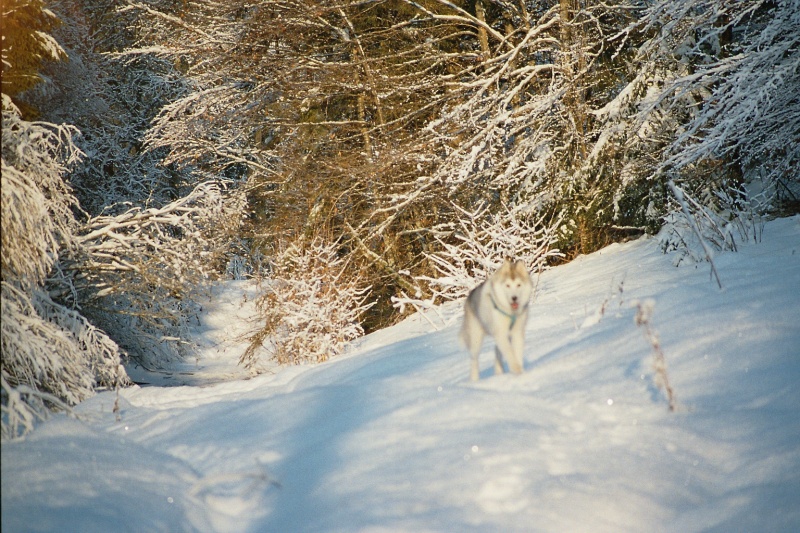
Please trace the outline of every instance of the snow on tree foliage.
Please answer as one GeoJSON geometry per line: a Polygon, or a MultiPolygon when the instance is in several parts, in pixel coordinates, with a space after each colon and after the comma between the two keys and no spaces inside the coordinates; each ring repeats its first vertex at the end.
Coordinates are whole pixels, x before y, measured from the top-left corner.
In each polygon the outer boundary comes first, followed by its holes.
{"type": "Polygon", "coordinates": [[[144,150],[144,137],[153,118],[161,107],[185,94],[187,88],[179,71],[168,61],[156,55],[141,55],[120,61],[111,51],[125,46],[131,38],[110,15],[102,12],[102,1],[92,2],[91,9],[83,10],[67,0],[53,2],[53,9],[69,14],[68,22],[53,31],[69,57],[68,61],[46,63],[41,70],[51,83],[41,84],[25,94],[26,101],[37,107],[50,122],[74,124],[80,131],[74,141],[86,155],[70,172],[69,179],[83,210],[92,216],[114,214],[127,210],[130,202],[142,206],[163,205],[190,192],[201,179],[192,176],[191,170],[182,172],[163,164],[165,150],[144,150]]]}
{"type": "Polygon", "coordinates": [[[59,8],[75,18],[62,35],[73,60],[68,68],[46,66],[50,82],[20,96],[31,109],[38,107],[43,118],[74,119],[81,123],[82,133],[72,126],[22,120],[18,109],[7,95],[3,95],[2,221],[3,225],[3,438],[26,432],[52,408],[68,407],[91,394],[96,387],[114,387],[129,382],[120,363],[123,348],[129,357],[148,367],[162,367],[192,351],[186,333],[197,312],[196,296],[224,253],[229,231],[241,218],[237,197],[226,192],[224,179],[196,184],[167,169],[145,171],[158,165],[158,157],[141,156],[133,144],[142,143],[142,116],[153,112],[161,90],[153,83],[138,84],[142,74],[124,82],[123,98],[133,85],[155,97],[146,105],[125,106],[122,98],[100,82],[112,79],[113,66],[81,43],[89,25],[78,16],[84,12],[68,2],[57,2],[59,8]]]}
{"type": "Polygon", "coordinates": [[[81,155],[72,142],[73,128],[45,123],[33,123],[22,120],[17,109],[7,96],[3,94],[2,140],[2,439],[12,438],[32,430],[35,422],[45,417],[50,409],[72,405],[91,395],[97,386],[113,387],[128,382],[120,363],[120,351],[115,343],[76,312],[52,300],[44,287],[50,272],[60,259],[60,253],[80,247],[75,235],[77,223],[71,212],[77,202],[62,177],[68,167],[81,155]]]}
{"type": "Polygon", "coordinates": [[[224,193],[215,183],[202,183],[186,196],[161,207],[145,209],[133,207],[118,215],[93,217],[83,224],[77,239],[80,243],[80,254],[75,254],[64,268],[74,272],[80,301],[93,321],[110,333],[121,346],[138,362],[148,368],[160,368],[191,354],[191,346],[186,343],[189,325],[196,320],[199,307],[196,301],[206,280],[213,275],[212,264],[216,249],[225,245],[216,238],[230,219],[237,219],[226,210],[224,193]]]}
{"type": "Polygon", "coordinates": [[[308,243],[296,242],[289,245],[275,257],[272,273],[262,282],[264,291],[257,301],[257,308],[264,325],[250,337],[250,345],[239,362],[256,373],[263,368],[259,353],[263,347],[271,359],[280,364],[296,364],[304,362],[320,362],[342,353],[347,343],[364,334],[360,321],[362,316],[373,304],[367,301],[369,288],[359,286],[359,281],[347,271],[349,259],[340,255],[338,245],[324,242],[320,237],[308,243]]]}
{"type": "Polygon", "coordinates": [[[73,234],[77,225],[71,210],[77,203],[69,186],[61,179],[66,170],[77,161],[81,154],[71,139],[76,130],[69,126],[58,126],[43,122],[33,123],[22,120],[19,111],[8,96],[3,93],[2,130],[2,228],[2,268],[4,273],[23,283],[33,286],[42,284],[56,260],[59,247],[73,245],[73,234]]]}
{"type": "Polygon", "coordinates": [[[438,228],[437,233],[442,250],[430,254],[429,259],[436,267],[436,276],[415,276],[414,281],[425,288],[409,295],[402,291],[400,296],[393,298],[394,305],[402,309],[409,304],[418,311],[430,308],[445,301],[465,298],[471,290],[500,267],[504,259],[522,260],[530,273],[539,273],[546,269],[549,260],[563,256],[554,246],[560,221],[548,222],[506,208],[498,213],[490,213],[484,208],[471,213],[456,207],[459,217],[458,223],[450,227],[438,228]],[[423,293],[433,295],[426,300],[419,297],[423,293]]]}
{"type": "Polygon", "coordinates": [[[661,29],[643,50],[652,57],[670,57],[687,67],[666,84],[657,99],[643,112],[645,116],[656,106],[669,110],[691,103],[689,119],[677,132],[658,171],[673,170],[690,175],[717,160],[749,181],[758,180],[779,196],[798,195],[796,168],[800,163],[800,0],[774,2],[755,0],[741,2],[722,0],[683,0],[679,2],[657,2],[644,13],[642,20],[661,29]]]}
{"type": "MultiPolygon", "coordinates": [[[[159,106],[141,147],[148,153],[161,153],[170,167],[205,177],[222,176],[246,187],[248,232],[239,251],[261,258],[281,235],[329,234],[354,255],[348,267],[366,278],[382,307],[400,291],[413,291],[405,272],[428,278],[438,275],[437,254],[458,243],[442,239],[437,228],[460,224],[459,207],[472,212],[480,204],[496,215],[504,209],[542,221],[561,220],[556,246],[569,257],[633,235],[657,231],[666,218],[681,212],[667,184],[671,178],[701,204],[735,218],[743,201],[741,173],[764,172],[771,163],[744,158],[744,144],[680,165],[673,159],[708,143],[729,146],[730,128],[697,137],[711,125],[706,111],[729,95],[714,88],[742,83],[729,76],[738,58],[761,26],[775,29],[761,35],[793,51],[791,3],[705,1],[608,3],[568,0],[533,3],[510,1],[462,3],[448,1],[336,4],[316,1],[259,3],[237,0],[229,2],[196,1],[191,8],[168,2],[130,2],[115,12],[132,38],[114,49],[112,57],[128,67],[149,62],[179,73],[181,92],[159,106]],[[784,14],[765,26],[774,8],[784,14]]],[[[793,54],[770,56],[784,60],[782,79],[792,78],[793,54]]],[[[792,147],[783,148],[778,160],[793,162],[792,147]]],[[[787,95],[788,116],[796,113],[797,103],[787,95]]],[[[773,186],[792,189],[785,174],[773,186]]],[[[740,99],[752,98],[748,91],[731,91],[740,99]]],[[[375,311],[366,317],[387,317],[390,313],[375,311]]]]}
{"type": "MultiPolygon", "coordinates": [[[[449,197],[457,197],[462,206],[488,201],[495,211],[504,205],[551,220],[556,213],[563,221],[558,246],[570,255],[591,251],[615,238],[620,229],[643,232],[659,215],[648,217],[638,205],[648,189],[640,184],[649,177],[650,165],[632,166],[626,143],[631,136],[628,113],[612,113],[610,107],[628,80],[636,77],[632,60],[642,37],[626,31],[635,20],[637,9],[627,5],[565,1],[538,4],[535,9],[504,2],[502,11],[489,10],[484,16],[494,16],[493,27],[503,27],[504,33],[487,31],[479,68],[473,68],[459,80],[451,82],[451,92],[457,94],[436,119],[429,122],[424,132],[431,145],[443,147],[431,181],[419,181],[409,195],[423,195],[425,190],[439,192],[429,183],[442,183],[449,197]]],[[[462,24],[473,26],[480,35],[481,23],[461,14],[462,24]]],[[[634,108],[640,93],[628,95],[634,108]]]]}
{"type": "Polygon", "coordinates": [[[146,147],[145,137],[157,112],[186,93],[188,84],[180,69],[157,54],[118,54],[135,42],[137,31],[148,31],[136,17],[112,3],[99,0],[78,6],[70,0],[59,0],[52,7],[70,20],[55,32],[71,59],[67,62],[46,65],[45,72],[52,83],[43,84],[24,95],[51,121],[71,121],[82,130],[73,140],[86,155],[67,176],[85,216],[76,232],[77,250],[65,257],[52,277],[59,282],[50,290],[62,301],[75,308],[114,338],[133,360],[149,368],[162,368],[193,352],[186,336],[199,307],[193,300],[218,267],[226,263],[227,240],[243,217],[241,196],[230,188],[231,180],[205,172],[195,164],[177,168],[165,160],[165,149],[146,147]]]}
{"type": "Polygon", "coordinates": [[[735,233],[742,239],[759,240],[761,215],[770,211],[792,212],[797,210],[800,185],[796,169],[800,163],[800,1],[794,0],[779,2],[756,1],[738,2],[722,0],[683,0],[679,2],[654,2],[642,15],[639,22],[652,37],[640,49],[645,72],[668,71],[670,76],[662,78],[638,113],[636,125],[656,124],[670,133],[662,145],[660,158],[654,161],[652,175],[666,180],[674,193],[662,238],[665,249],[681,249],[688,258],[705,257],[714,267],[707,246],[736,250],[735,233]]]}

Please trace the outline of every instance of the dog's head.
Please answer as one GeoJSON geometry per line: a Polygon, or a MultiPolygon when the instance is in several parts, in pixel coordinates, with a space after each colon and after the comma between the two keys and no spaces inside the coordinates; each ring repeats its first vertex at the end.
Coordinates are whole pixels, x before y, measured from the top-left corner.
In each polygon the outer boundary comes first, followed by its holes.
{"type": "Polygon", "coordinates": [[[516,313],[527,304],[530,298],[532,290],[532,285],[529,274],[523,262],[519,261],[513,262],[506,259],[501,267],[494,275],[492,281],[492,288],[495,295],[510,309],[512,313],[516,313]]]}

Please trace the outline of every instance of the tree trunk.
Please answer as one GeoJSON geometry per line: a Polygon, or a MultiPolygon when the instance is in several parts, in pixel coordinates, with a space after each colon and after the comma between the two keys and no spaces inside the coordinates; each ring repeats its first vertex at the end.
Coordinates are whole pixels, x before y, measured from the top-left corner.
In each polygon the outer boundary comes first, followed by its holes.
{"type": "MultiPolygon", "coordinates": [[[[489,59],[489,52],[488,35],[486,29],[483,27],[479,27],[478,32],[478,36],[482,54],[482,60],[485,61],[489,59]]],[[[484,0],[477,0],[475,5],[476,13],[476,18],[482,22],[486,23],[485,9],[484,0]]]]}

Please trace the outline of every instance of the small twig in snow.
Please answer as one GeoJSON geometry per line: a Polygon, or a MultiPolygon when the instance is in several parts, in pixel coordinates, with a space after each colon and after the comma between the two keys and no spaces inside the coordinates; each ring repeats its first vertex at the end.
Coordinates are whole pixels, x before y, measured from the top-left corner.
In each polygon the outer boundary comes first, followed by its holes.
{"type": "Polygon", "coordinates": [[[667,396],[670,411],[675,412],[677,403],[672,387],[671,388],[667,374],[665,357],[657,334],[652,328],[650,323],[655,303],[653,300],[649,299],[642,302],[638,301],[634,302],[636,309],[635,322],[637,326],[643,327],[645,337],[650,343],[654,352],[654,359],[655,381],[656,385],[663,389],[667,396]]]}

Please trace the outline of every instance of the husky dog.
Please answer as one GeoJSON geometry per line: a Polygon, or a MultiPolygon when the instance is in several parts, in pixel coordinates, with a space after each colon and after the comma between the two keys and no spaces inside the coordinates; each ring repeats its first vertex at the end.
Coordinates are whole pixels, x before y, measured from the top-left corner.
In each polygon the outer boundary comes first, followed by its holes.
{"type": "Polygon", "coordinates": [[[471,354],[471,379],[476,382],[479,378],[479,354],[484,336],[487,334],[494,338],[496,345],[495,374],[504,373],[503,360],[507,362],[511,371],[520,375],[523,370],[523,354],[524,330],[528,314],[528,307],[533,287],[529,274],[522,261],[512,262],[506,259],[500,269],[470,292],[465,305],[465,314],[461,334],[461,338],[471,354]]]}

